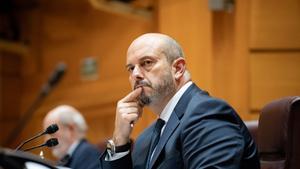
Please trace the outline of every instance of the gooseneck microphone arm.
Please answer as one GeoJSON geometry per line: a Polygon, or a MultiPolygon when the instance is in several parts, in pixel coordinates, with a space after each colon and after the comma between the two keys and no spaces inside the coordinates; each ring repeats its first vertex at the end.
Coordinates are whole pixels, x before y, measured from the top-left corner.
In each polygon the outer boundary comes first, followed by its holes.
{"type": "Polygon", "coordinates": [[[31,138],[26,140],[23,142],[15,149],[16,151],[19,150],[27,143],[43,135],[43,132],[40,133],[35,136],[31,138]]]}
{"type": "Polygon", "coordinates": [[[16,151],[19,150],[27,143],[45,134],[52,134],[59,130],[58,125],[56,124],[51,124],[53,125],[48,126],[46,130],[44,131],[39,133],[31,138],[28,139],[23,142],[15,149],[16,151]]]}
{"type": "Polygon", "coordinates": [[[63,63],[59,63],[54,71],[48,80],[49,81],[45,84],[43,86],[38,96],[31,105],[28,109],[24,114],[22,118],[21,118],[4,143],[5,146],[7,146],[13,142],[18,136],[22,131],[29,120],[33,115],[35,111],[41,104],[44,99],[49,93],[53,87],[57,85],[58,83],[62,78],[65,72],[66,68],[65,64],[63,63]]]}
{"type": "Polygon", "coordinates": [[[59,143],[57,139],[58,138],[50,138],[50,139],[46,141],[46,143],[39,145],[28,148],[23,150],[24,151],[28,151],[38,148],[46,146],[48,147],[52,147],[58,145],[59,143]]]}

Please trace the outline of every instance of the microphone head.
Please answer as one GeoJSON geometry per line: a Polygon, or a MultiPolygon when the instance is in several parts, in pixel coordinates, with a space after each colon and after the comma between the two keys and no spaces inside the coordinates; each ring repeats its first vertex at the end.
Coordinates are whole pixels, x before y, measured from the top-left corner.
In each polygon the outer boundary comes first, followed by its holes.
{"type": "Polygon", "coordinates": [[[61,63],[58,64],[55,69],[53,73],[50,77],[48,83],[50,87],[52,87],[58,83],[64,74],[66,69],[66,65],[65,64],[61,62],[61,63]]]}
{"type": "Polygon", "coordinates": [[[50,138],[50,139],[46,141],[45,146],[50,147],[52,147],[58,145],[59,143],[57,138],[50,138]]]}
{"type": "Polygon", "coordinates": [[[58,83],[62,78],[65,73],[66,69],[66,65],[63,63],[59,63],[56,67],[54,71],[51,75],[46,84],[44,84],[40,93],[40,97],[41,96],[45,97],[55,85],[59,84],[58,83]]]}
{"type": "Polygon", "coordinates": [[[47,134],[52,134],[59,130],[59,128],[57,124],[53,124],[49,126],[48,126],[44,133],[47,134]]]}

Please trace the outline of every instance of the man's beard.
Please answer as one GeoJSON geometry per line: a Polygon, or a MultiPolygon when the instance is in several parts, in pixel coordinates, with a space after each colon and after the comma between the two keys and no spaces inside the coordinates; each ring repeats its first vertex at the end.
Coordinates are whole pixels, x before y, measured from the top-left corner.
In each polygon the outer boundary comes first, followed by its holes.
{"type": "Polygon", "coordinates": [[[148,95],[147,96],[144,90],[145,89],[143,89],[141,94],[138,99],[140,105],[142,106],[159,103],[163,99],[168,96],[175,93],[176,92],[176,88],[173,80],[171,72],[167,72],[161,79],[160,83],[156,85],[154,85],[150,82],[142,81],[136,82],[138,83],[134,86],[140,85],[152,88],[153,92],[148,95]]]}
{"type": "Polygon", "coordinates": [[[60,159],[65,155],[57,148],[54,148],[50,151],[52,151],[52,154],[55,158],[60,159]]]}
{"type": "Polygon", "coordinates": [[[69,144],[64,140],[66,139],[62,138],[60,139],[59,140],[59,144],[56,146],[51,148],[52,155],[56,158],[59,159],[63,158],[66,154],[68,149],[69,148],[65,146],[69,144]]]}

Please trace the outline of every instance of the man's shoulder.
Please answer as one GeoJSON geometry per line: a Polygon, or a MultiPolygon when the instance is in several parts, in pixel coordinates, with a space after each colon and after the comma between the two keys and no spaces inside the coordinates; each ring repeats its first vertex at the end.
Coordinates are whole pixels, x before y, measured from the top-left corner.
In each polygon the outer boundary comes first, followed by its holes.
{"type": "Polygon", "coordinates": [[[87,154],[99,154],[100,156],[100,151],[97,147],[86,140],[82,140],[82,142],[81,140],[78,146],[78,150],[74,151],[76,152],[79,152],[87,154]]]}
{"type": "MultiPolygon", "coordinates": [[[[209,95],[210,94],[206,91],[201,89],[195,85],[192,85],[184,94],[178,103],[175,108],[175,111],[177,111],[177,113],[183,112],[186,113],[190,111],[203,111],[207,112],[207,110],[214,109],[220,107],[225,107],[231,109],[233,109],[225,100],[209,95]]],[[[180,116],[180,114],[177,115],[180,116]]]]}
{"type": "Polygon", "coordinates": [[[239,117],[237,113],[231,105],[223,99],[211,96],[207,94],[203,93],[203,90],[195,88],[190,91],[192,95],[188,97],[187,96],[185,101],[183,101],[177,105],[176,109],[178,116],[179,117],[180,117],[180,113],[181,111],[183,115],[182,117],[188,121],[192,118],[192,119],[196,119],[195,118],[199,120],[204,119],[230,119],[236,123],[238,121],[239,117]]]}
{"type": "Polygon", "coordinates": [[[71,159],[72,157],[71,164],[71,168],[78,168],[76,169],[83,168],[90,168],[88,169],[95,168],[99,168],[98,161],[99,158],[101,154],[99,150],[92,144],[85,140],[83,141],[81,140],[78,146],[73,153],[71,159]]]}

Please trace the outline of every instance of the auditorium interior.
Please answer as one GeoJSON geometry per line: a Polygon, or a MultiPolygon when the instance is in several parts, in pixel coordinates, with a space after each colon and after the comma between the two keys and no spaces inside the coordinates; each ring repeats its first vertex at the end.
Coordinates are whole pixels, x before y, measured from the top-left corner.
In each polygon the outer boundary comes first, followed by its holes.
{"type": "MultiPolygon", "coordinates": [[[[299,169],[300,151],[299,143],[300,135],[300,0],[132,0],[1,0],[0,8],[0,148],[13,150],[23,141],[41,131],[43,118],[49,110],[60,104],[69,104],[80,110],[86,119],[89,126],[87,137],[91,142],[103,148],[103,143],[113,134],[116,107],[117,101],[125,96],[131,89],[125,67],[127,49],[133,39],[146,32],[160,32],[174,37],[181,45],[185,53],[187,63],[193,82],[213,96],[227,101],[238,113],[245,122],[258,145],[262,169],[270,167],[286,169],[299,169]],[[45,89],[45,85],[58,66],[63,66],[64,71],[60,80],[49,89],[45,89]]],[[[142,117],[133,130],[132,139],[134,140],[156,117],[149,109],[145,109],[142,117]]],[[[37,139],[33,142],[28,143],[28,147],[43,143],[43,139],[37,139]]],[[[47,148],[43,148],[45,158],[54,159],[47,148]]],[[[38,155],[41,149],[37,149],[30,152],[38,155]]]]}

